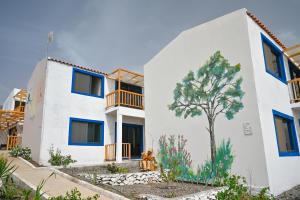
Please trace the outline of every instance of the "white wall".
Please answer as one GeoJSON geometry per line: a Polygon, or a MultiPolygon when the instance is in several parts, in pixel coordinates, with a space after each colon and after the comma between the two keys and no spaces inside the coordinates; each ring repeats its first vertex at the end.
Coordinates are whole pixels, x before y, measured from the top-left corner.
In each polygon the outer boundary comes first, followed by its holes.
{"type": "MultiPolygon", "coordinates": [[[[248,26],[250,39],[252,59],[253,61],[253,66],[255,73],[255,80],[257,95],[257,102],[259,109],[259,113],[264,142],[265,155],[266,159],[269,178],[270,188],[274,194],[278,194],[300,183],[300,175],[299,171],[300,167],[300,156],[292,157],[279,157],[272,111],[273,109],[291,116],[294,115],[291,108],[289,95],[288,86],[272,76],[265,71],[265,66],[262,45],[261,37],[260,33],[262,33],[272,41],[276,46],[276,44],[252,19],[248,18],[248,26]]],[[[295,125],[299,133],[298,115],[295,112],[295,125]]],[[[289,80],[289,76],[287,60],[285,58],[285,70],[287,74],[287,80],[289,80]]]]}
{"type": "Polygon", "coordinates": [[[231,64],[241,63],[241,71],[239,74],[243,79],[242,88],[246,94],[243,99],[244,109],[237,114],[233,120],[228,121],[224,116],[220,116],[216,121],[215,133],[217,145],[222,141],[220,140],[230,138],[233,145],[234,156],[235,155],[232,172],[244,176],[249,180],[251,175],[251,184],[257,186],[268,186],[268,181],[263,143],[257,104],[252,63],[248,37],[246,9],[242,9],[222,17],[183,32],[146,64],[144,68],[145,80],[145,104],[146,143],[147,147],[151,147],[153,141],[154,149],[157,149],[158,141],[159,137],[163,134],[183,134],[187,140],[187,148],[191,155],[194,166],[201,164],[210,157],[210,144],[209,135],[206,130],[207,122],[205,115],[200,117],[184,119],[175,117],[175,113],[168,110],[167,105],[171,104],[173,99],[173,91],[178,81],[179,83],[190,70],[196,70],[207,61],[210,56],[218,50],[220,50],[223,56],[228,59],[231,64]],[[253,135],[244,135],[243,130],[243,123],[250,123],[253,135]]]}
{"type": "MultiPolygon", "coordinates": [[[[41,150],[39,162],[45,165],[48,165],[49,155],[48,151],[52,144],[55,148],[59,148],[62,152],[62,154],[69,154],[77,161],[76,165],[92,165],[102,163],[104,160],[104,146],[84,146],[68,145],[69,123],[70,116],[71,117],[94,120],[100,120],[104,121],[104,144],[109,144],[114,143],[114,131],[116,116],[105,114],[106,99],[71,93],[72,77],[72,67],[52,61],[48,61],[48,65],[46,83],[46,88],[44,106],[43,128],[41,150]]],[[[105,78],[105,94],[113,90],[114,86],[114,81],[110,79],[105,78]]],[[[134,120],[138,123],[140,120],[134,120]]]]}
{"type": "Polygon", "coordinates": [[[14,96],[20,91],[20,89],[14,88],[10,93],[6,99],[3,104],[3,110],[14,110],[15,102],[14,96]]]}
{"type": "Polygon", "coordinates": [[[22,146],[31,148],[32,152],[32,159],[38,161],[40,156],[40,145],[41,141],[42,123],[43,118],[44,98],[45,93],[44,92],[45,88],[46,70],[46,62],[47,61],[43,60],[38,63],[34,70],[32,75],[28,83],[27,88],[29,99],[25,108],[24,124],[23,131],[22,142],[22,146]]]}

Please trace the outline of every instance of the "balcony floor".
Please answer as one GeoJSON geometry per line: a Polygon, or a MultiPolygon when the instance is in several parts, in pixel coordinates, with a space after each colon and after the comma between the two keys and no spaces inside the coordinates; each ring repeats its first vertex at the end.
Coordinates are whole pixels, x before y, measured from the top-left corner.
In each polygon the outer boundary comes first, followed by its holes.
{"type": "Polygon", "coordinates": [[[144,120],[145,116],[145,111],[140,109],[138,109],[127,107],[118,106],[116,107],[111,107],[107,109],[105,113],[108,114],[116,115],[117,111],[119,111],[121,115],[133,117],[143,118],[144,120]]]}

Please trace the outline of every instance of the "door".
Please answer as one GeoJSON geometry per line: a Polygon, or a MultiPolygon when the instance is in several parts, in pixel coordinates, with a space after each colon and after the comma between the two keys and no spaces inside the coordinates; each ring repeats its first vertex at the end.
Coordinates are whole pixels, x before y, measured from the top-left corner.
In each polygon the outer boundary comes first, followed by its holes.
{"type": "MultiPolygon", "coordinates": [[[[122,143],[130,143],[131,145],[131,158],[140,158],[143,151],[143,125],[131,124],[123,123],[122,126],[122,143]]],[[[117,138],[116,136],[115,134],[115,138],[117,138]]]]}

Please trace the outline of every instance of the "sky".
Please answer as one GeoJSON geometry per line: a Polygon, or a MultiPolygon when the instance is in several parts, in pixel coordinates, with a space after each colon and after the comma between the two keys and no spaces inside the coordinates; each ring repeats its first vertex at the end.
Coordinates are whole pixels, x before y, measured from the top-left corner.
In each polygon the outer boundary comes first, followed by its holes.
{"type": "Polygon", "coordinates": [[[0,0],[0,104],[3,102],[13,88],[25,88],[33,70],[38,61],[46,57],[47,36],[50,31],[54,31],[54,41],[49,47],[48,56],[68,61],[75,64],[97,68],[108,73],[119,67],[123,67],[143,73],[143,65],[155,55],[182,31],[241,8],[246,8],[257,16],[285,45],[289,46],[300,43],[299,9],[300,1],[296,0],[277,1],[273,0],[209,0],[205,1],[199,0],[67,0],[53,0],[49,1],[33,0],[0,0]]]}

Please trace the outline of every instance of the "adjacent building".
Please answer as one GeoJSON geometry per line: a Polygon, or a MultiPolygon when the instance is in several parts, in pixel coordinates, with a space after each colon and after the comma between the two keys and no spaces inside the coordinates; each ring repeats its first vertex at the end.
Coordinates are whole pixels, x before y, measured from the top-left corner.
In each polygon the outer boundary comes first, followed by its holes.
{"type": "Polygon", "coordinates": [[[3,103],[3,105],[1,109],[0,110],[0,147],[3,148],[10,149],[21,143],[21,138],[23,130],[24,115],[27,93],[25,89],[20,89],[14,88],[10,93],[3,103]]]}
{"type": "Polygon", "coordinates": [[[146,148],[154,145],[154,149],[158,148],[158,138],[164,134],[182,134],[187,140],[187,147],[192,157],[194,166],[200,165],[210,157],[210,139],[206,129],[207,123],[205,116],[185,119],[176,117],[174,113],[167,108],[173,102],[173,91],[177,85],[190,70],[195,71],[205,64],[212,54],[218,51],[233,65],[240,63],[241,69],[238,76],[243,77],[242,88],[245,94],[242,100],[244,107],[232,120],[228,120],[224,117],[217,118],[215,125],[215,135],[218,146],[225,139],[230,139],[234,153],[234,160],[232,168],[232,172],[246,177],[249,183],[254,187],[264,187],[269,186],[272,193],[276,195],[300,183],[299,135],[300,131],[299,121],[300,117],[299,96],[299,45],[292,48],[286,48],[267,28],[259,19],[245,9],[241,9],[208,22],[182,32],[156,55],[144,66],[145,84],[145,116],[146,148]]]}
{"type": "Polygon", "coordinates": [[[23,145],[32,149],[32,159],[43,165],[49,165],[49,149],[52,147],[60,150],[63,155],[71,155],[78,165],[90,165],[102,163],[106,160],[115,160],[120,163],[124,159],[128,159],[139,158],[144,147],[144,102],[143,87],[144,79],[143,75],[123,69],[119,69],[109,74],[96,70],[80,66],[54,59],[48,58],[38,63],[28,83],[28,101],[26,105],[23,145]]]}

